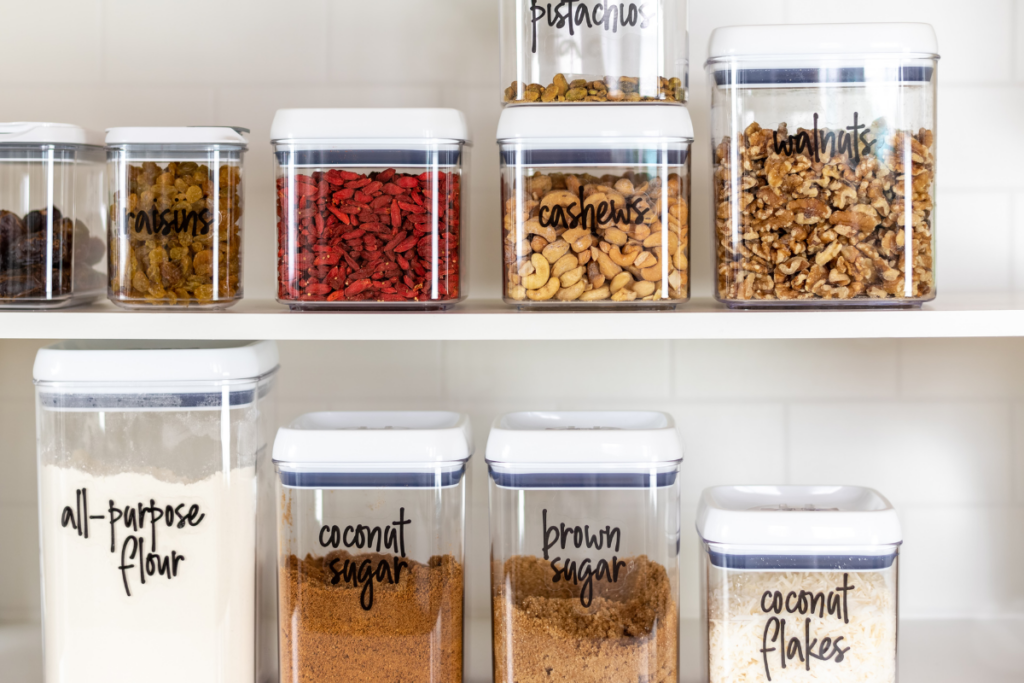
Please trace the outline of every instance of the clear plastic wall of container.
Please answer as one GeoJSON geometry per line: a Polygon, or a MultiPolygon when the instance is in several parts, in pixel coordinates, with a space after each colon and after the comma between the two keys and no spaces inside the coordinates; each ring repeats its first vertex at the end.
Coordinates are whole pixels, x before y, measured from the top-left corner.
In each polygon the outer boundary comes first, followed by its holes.
{"type": "Polygon", "coordinates": [[[244,218],[243,154],[246,150],[245,129],[226,127],[188,127],[180,128],[113,128],[107,134],[110,187],[110,258],[108,298],[117,305],[132,309],[156,306],[213,308],[225,308],[243,298],[242,237],[244,218]]]}
{"type": "Polygon", "coordinates": [[[190,680],[196,683],[250,683],[276,680],[274,672],[256,679],[258,587],[256,523],[260,508],[274,501],[257,499],[257,462],[267,451],[262,424],[278,356],[274,342],[169,344],[65,342],[40,350],[35,365],[36,386],[45,676],[52,683],[86,683],[135,680],[140,674],[153,683],[190,680]]]}
{"type": "Polygon", "coordinates": [[[902,537],[896,512],[884,498],[872,490],[855,487],[744,487],[714,487],[703,492],[696,523],[702,540],[704,611],[705,679],[713,683],[740,681],[775,681],[779,683],[826,680],[891,683],[897,680],[898,556],[902,537]]]}
{"type": "Polygon", "coordinates": [[[551,680],[585,683],[617,683],[624,681],[675,683],[678,679],[678,562],[680,538],[679,473],[682,451],[672,420],[662,413],[537,413],[512,413],[496,420],[486,446],[490,483],[494,682],[499,683],[532,683],[551,680]]]}
{"type": "Polygon", "coordinates": [[[271,131],[277,180],[278,300],[294,309],[381,308],[438,309],[451,307],[466,297],[462,271],[464,148],[470,143],[465,115],[454,109],[297,109],[277,111],[271,131]]]}
{"type": "Polygon", "coordinates": [[[102,296],[105,273],[104,212],[104,154],[101,136],[67,124],[35,123],[2,123],[0,127],[0,308],[56,308],[88,302],[102,296]]]}
{"type": "Polygon", "coordinates": [[[502,0],[500,20],[503,102],[512,104],[602,102],[686,102],[688,87],[687,0],[638,0],[622,3],[604,3],[587,0],[502,0]]]}
{"type": "Polygon", "coordinates": [[[377,413],[316,413],[304,415],[278,433],[273,451],[277,472],[281,681],[288,683],[359,681],[427,681],[462,683],[463,641],[465,472],[472,445],[467,416],[444,412],[381,412],[377,413]]]}
{"type": "Polygon", "coordinates": [[[732,307],[789,306],[914,306],[935,298],[935,205],[937,45],[932,27],[924,24],[851,24],[847,25],[751,26],[716,29],[711,38],[707,69],[712,91],[712,134],[714,149],[715,254],[717,271],[716,298],[732,307]]]}
{"type": "Polygon", "coordinates": [[[685,107],[670,106],[641,108],[603,106],[571,108],[508,108],[502,113],[497,134],[501,153],[503,292],[505,302],[522,307],[672,307],[689,299],[689,153],[694,131],[685,107]]]}

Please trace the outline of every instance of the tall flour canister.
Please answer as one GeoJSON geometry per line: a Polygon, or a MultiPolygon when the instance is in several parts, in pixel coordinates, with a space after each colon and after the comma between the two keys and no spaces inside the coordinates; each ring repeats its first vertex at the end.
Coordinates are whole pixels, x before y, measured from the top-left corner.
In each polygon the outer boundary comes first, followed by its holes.
{"type": "Polygon", "coordinates": [[[278,432],[273,455],[278,477],[279,614],[281,679],[283,683],[351,683],[359,681],[400,681],[404,683],[462,683],[463,639],[465,472],[473,445],[467,416],[448,412],[349,412],[306,414],[278,432]]]}
{"type": "Polygon", "coordinates": [[[886,499],[871,489],[849,486],[721,487],[705,489],[698,508],[697,529],[702,542],[707,679],[712,683],[800,683],[817,681],[890,683],[897,680],[898,554],[903,534],[895,511],[886,499]]]}
{"type": "MultiPolygon", "coordinates": [[[[130,681],[212,683],[251,683],[256,679],[257,567],[257,460],[268,455],[261,424],[278,361],[274,342],[153,343],[147,344],[65,342],[40,350],[35,361],[45,664],[45,679],[51,683],[126,683],[130,681]]],[[[273,680],[273,671],[262,673],[261,681],[273,680]]]]}
{"type": "Polygon", "coordinates": [[[671,416],[656,412],[529,412],[504,415],[494,423],[488,439],[487,456],[490,478],[494,677],[495,683],[620,683],[624,681],[676,683],[678,675],[678,560],[680,537],[679,478],[682,450],[671,416]]]}

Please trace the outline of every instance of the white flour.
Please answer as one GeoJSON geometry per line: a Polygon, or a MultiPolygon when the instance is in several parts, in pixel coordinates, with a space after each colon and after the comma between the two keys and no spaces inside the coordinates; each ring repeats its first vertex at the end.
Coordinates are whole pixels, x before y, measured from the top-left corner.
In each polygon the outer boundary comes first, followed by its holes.
{"type": "Polygon", "coordinates": [[[234,469],[191,484],[169,483],[148,475],[129,473],[98,477],[76,470],[47,465],[41,471],[45,671],[47,683],[250,683],[254,680],[255,528],[255,468],[234,469]],[[165,515],[168,504],[172,506],[173,528],[160,519],[156,526],[156,550],[143,584],[139,556],[129,559],[135,543],[127,538],[141,538],[147,558],[153,553],[151,515],[147,512],[137,532],[120,520],[115,524],[115,552],[111,552],[110,500],[123,513],[126,507],[149,507],[151,498],[165,515]],[[88,539],[75,528],[84,516],[75,490],[86,489],[89,516],[103,516],[88,520],[88,539]],[[161,568],[174,573],[174,558],[179,557],[173,579],[159,573],[161,568]],[[122,570],[122,549],[131,568],[122,570]],[[60,523],[72,514],[75,522],[60,523]]]}

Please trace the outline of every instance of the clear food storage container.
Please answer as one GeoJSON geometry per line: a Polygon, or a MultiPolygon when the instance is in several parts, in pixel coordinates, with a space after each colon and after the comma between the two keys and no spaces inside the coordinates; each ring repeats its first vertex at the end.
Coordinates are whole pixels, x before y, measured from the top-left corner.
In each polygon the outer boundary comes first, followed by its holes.
{"type": "Polygon", "coordinates": [[[641,0],[634,2],[614,3],[568,0],[549,2],[534,0],[501,0],[500,39],[503,102],[513,104],[595,102],[685,102],[688,83],[688,63],[687,0],[641,0]]]}
{"type": "Polygon", "coordinates": [[[273,681],[276,672],[262,669],[257,680],[257,652],[267,645],[257,640],[258,594],[274,586],[258,584],[271,575],[258,566],[258,550],[274,561],[257,542],[257,518],[274,499],[257,499],[257,472],[270,462],[263,423],[278,359],[274,342],[133,342],[63,342],[40,350],[35,361],[45,674],[48,683],[145,680],[154,682],[243,683],[273,681]]]}
{"type": "Polygon", "coordinates": [[[104,154],[102,136],[69,124],[20,122],[0,124],[0,308],[56,308],[88,302],[102,296],[104,277],[104,154]]]}
{"type": "Polygon", "coordinates": [[[453,109],[286,109],[277,111],[271,130],[277,180],[278,300],[294,309],[382,308],[441,309],[453,306],[465,297],[465,284],[461,281],[464,147],[470,142],[464,113],[453,109]]]}
{"type": "Polygon", "coordinates": [[[871,489],[848,486],[724,486],[705,489],[698,508],[697,528],[703,547],[704,634],[707,653],[705,679],[713,683],[748,681],[804,682],[819,681],[888,683],[897,680],[898,558],[902,535],[896,512],[885,498],[871,489]]]}
{"type": "Polygon", "coordinates": [[[679,600],[678,559],[680,538],[679,477],[682,448],[671,416],[656,412],[526,412],[504,415],[495,421],[486,444],[490,483],[494,682],[499,683],[569,682],[574,683],[621,683],[625,681],[676,683],[678,674],[679,600]]]}
{"type": "Polygon", "coordinates": [[[802,306],[914,306],[935,298],[935,213],[937,44],[932,28],[925,24],[879,24],[743,26],[717,29],[711,36],[707,70],[712,89],[713,187],[717,278],[716,297],[730,307],[802,306]]]}
{"type": "Polygon", "coordinates": [[[348,412],[306,414],[278,432],[273,455],[278,476],[278,521],[281,682],[286,683],[347,683],[351,681],[395,681],[453,683],[462,682],[466,464],[473,451],[468,417],[452,412],[348,412]]]}
{"type": "Polygon", "coordinates": [[[108,160],[110,179],[110,257],[108,298],[115,304],[129,309],[154,306],[226,308],[242,298],[243,162],[248,129],[228,127],[173,127],[169,128],[115,128],[107,130],[108,160]]]}
{"type": "Polygon", "coordinates": [[[503,293],[505,302],[522,307],[606,306],[615,307],[672,307],[689,299],[689,151],[694,135],[687,108],[670,106],[641,108],[602,106],[571,108],[508,108],[501,113],[497,136],[501,154],[503,293]]]}

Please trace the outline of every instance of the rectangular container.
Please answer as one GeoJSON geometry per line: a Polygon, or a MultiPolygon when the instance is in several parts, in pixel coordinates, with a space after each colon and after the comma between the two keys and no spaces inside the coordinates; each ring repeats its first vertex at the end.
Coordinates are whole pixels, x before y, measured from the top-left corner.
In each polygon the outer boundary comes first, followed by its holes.
{"type": "Polygon", "coordinates": [[[494,683],[620,683],[624,681],[674,683],[678,680],[679,596],[678,559],[680,538],[679,477],[682,449],[671,416],[655,412],[530,412],[509,414],[496,419],[486,446],[490,485],[494,683]]]}
{"type": "Polygon", "coordinates": [[[903,534],[895,511],[886,499],[871,489],[847,486],[722,486],[704,490],[697,514],[697,530],[703,545],[704,636],[707,647],[706,678],[711,683],[734,683],[738,681],[774,681],[779,683],[820,681],[890,683],[897,680],[898,582],[898,556],[903,534]]]}
{"type": "Polygon", "coordinates": [[[92,301],[102,295],[105,263],[104,222],[104,154],[102,138],[97,134],[69,124],[41,123],[2,123],[0,127],[0,308],[58,308],[92,301]]]}
{"type": "Polygon", "coordinates": [[[212,308],[228,308],[243,297],[242,262],[242,235],[244,220],[243,154],[247,150],[243,127],[175,127],[171,128],[115,128],[107,130],[108,160],[110,179],[110,258],[108,299],[121,307],[133,309],[155,306],[212,308]]]}
{"type": "Polygon", "coordinates": [[[712,35],[706,67],[712,91],[713,188],[717,279],[716,298],[731,307],[814,306],[915,306],[935,298],[935,214],[937,45],[933,29],[925,24],[880,24],[742,26],[717,29],[712,35]]]}
{"type": "Polygon", "coordinates": [[[638,0],[634,2],[614,3],[568,0],[545,2],[538,0],[500,0],[500,41],[503,102],[508,104],[598,102],[685,102],[688,88],[688,63],[687,0],[638,0]]]}
{"type": "Polygon", "coordinates": [[[352,681],[393,681],[433,683],[461,683],[463,659],[464,555],[466,464],[473,451],[468,417],[448,412],[308,413],[278,432],[273,451],[277,472],[281,680],[286,683],[348,683],[352,681]]]}
{"type": "Polygon", "coordinates": [[[465,286],[461,278],[462,251],[464,147],[470,143],[465,116],[455,109],[286,109],[277,111],[271,130],[277,182],[278,300],[294,309],[394,308],[407,309],[445,309],[465,299],[465,286]]]}
{"type": "Polygon", "coordinates": [[[552,307],[670,308],[689,299],[689,153],[694,131],[686,107],[671,106],[632,108],[624,106],[591,106],[585,107],[506,108],[500,117],[497,137],[501,153],[503,290],[504,302],[525,308],[552,307]]]}
{"type": "Polygon", "coordinates": [[[40,350],[35,361],[45,673],[48,683],[90,683],[136,680],[141,675],[151,683],[262,683],[276,680],[276,672],[257,665],[258,652],[269,644],[257,640],[258,596],[269,587],[257,553],[267,549],[257,542],[257,519],[272,501],[257,498],[257,473],[270,462],[263,424],[278,360],[274,342],[205,342],[174,343],[64,342],[40,350]]]}

